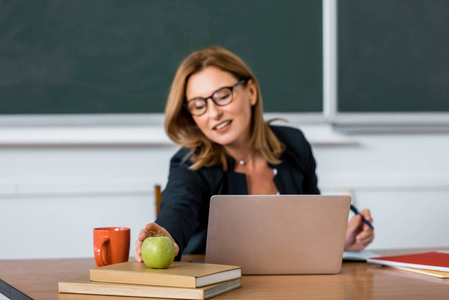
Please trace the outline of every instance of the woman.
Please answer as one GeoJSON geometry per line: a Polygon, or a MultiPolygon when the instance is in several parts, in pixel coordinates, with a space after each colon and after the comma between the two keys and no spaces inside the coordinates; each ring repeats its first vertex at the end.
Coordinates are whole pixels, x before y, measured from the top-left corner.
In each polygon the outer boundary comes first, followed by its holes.
{"type": "MultiPolygon", "coordinates": [[[[316,164],[309,144],[300,130],[288,127],[272,126],[263,120],[263,109],[260,89],[257,79],[243,61],[231,52],[219,47],[209,47],[190,54],[180,65],[173,81],[165,110],[165,129],[169,137],[182,147],[171,159],[169,179],[163,195],[160,213],[155,222],[146,225],[139,235],[134,253],[136,260],[141,262],[141,246],[144,238],[160,233],[170,237],[175,241],[178,260],[182,253],[205,254],[210,196],[220,194],[319,194],[315,170],[316,164]]],[[[363,223],[360,215],[356,215],[349,221],[346,238],[345,249],[355,251],[364,249],[374,238],[373,230],[363,223]]],[[[372,221],[369,210],[360,211],[368,221],[372,221]]]]}

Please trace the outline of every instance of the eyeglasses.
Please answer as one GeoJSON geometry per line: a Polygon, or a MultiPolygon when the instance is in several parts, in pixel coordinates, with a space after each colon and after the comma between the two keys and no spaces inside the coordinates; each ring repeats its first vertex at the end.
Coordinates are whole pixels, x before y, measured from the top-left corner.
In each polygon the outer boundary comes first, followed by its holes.
{"type": "Polygon", "coordinates": [[[225,106],[229,104],[233,99],[233,89],[238,86],[246,82],[248,80],[241,80],[232,86],[228,87],[223,87],[217,90],[210,96],[206,98],[197,97],[192,99],[188,101],[184,104],[189,113],[194,116],[200,116],[204,114],[207,110],[207,105],[209,97],[213,101],[215,105],[220,106],[225,106]]]}

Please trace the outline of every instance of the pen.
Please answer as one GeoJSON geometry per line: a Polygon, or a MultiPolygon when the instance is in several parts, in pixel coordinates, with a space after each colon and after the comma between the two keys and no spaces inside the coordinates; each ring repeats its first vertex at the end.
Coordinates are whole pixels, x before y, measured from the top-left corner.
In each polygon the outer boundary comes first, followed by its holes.
{"type": "Polygon", "coordinates": [[[357,215],[358,213],[362,217],[362,221],[366,224],[372,229],[374,229],[373,225],[370,222],[366,220],[364,216],[360,214],[356,207],[351,204],[350,207],[350,209],[357,215]]]}

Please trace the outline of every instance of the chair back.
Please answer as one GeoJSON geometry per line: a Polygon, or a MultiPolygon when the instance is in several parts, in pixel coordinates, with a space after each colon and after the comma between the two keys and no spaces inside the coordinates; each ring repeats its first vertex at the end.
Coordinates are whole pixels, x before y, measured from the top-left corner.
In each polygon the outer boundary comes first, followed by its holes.
{"type": "Polygon", "coordinates": [[[159,185],[155,185],[154,190],[155,203],[156,209],[156,216],[158,216],[160,211],[160,205],[162,201],[162,197],[161,186],[159,185]]]}

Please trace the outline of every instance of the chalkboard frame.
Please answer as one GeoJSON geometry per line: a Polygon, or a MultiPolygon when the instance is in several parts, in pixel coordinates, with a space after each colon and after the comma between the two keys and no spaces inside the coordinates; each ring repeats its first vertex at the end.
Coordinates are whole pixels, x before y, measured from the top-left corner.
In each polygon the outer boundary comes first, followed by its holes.
{"type": "MultiPolygon", "coordinates": [[[[280,116],[286,118],[290,123],[297,124],[305,123],[324,124],[329,124],[337,128],[363,131],[388,130],[441,131],[446,131],[449,127],[449,113],[444,112],[438,113],[361,113],[350,113],[338,111],[337,74],[338,70],[337,59],[337,44],[338,40],[337,25],[338,12],[337,7],[338,0],[322,0],[323,6],[323,111],[315,113],[268,113],[269,117],[280,116]]],[[[140,125],[163,126],[163,113],[150,113],[148,114],[112,114],[94,115],[90,114],[60,115],[4,115],[0,114],[0,126],[49,126],[53,127],[64,126],[129,126],[140,125]]]]}
{"type": "Polygon", "coordinates": [[[269,1],[248,0],[239,2],[197,0],[192,2],[177,0],[131,1],[121,0],[113,1],[105,0],[61,2],[56,0],[23,1],[19,0],[2,3],[0,41],[4,42],[0,54],[0,62],[4,67],[0,74],[0,98],[9,99],[0,104],[0,114],[6,115],[33,114],[115,114],[163,112],[169,87],[177,66],[185,56],[195,50],[211,45],[223,46],[240,56],[250,66],[260,82],[263,95],[265,111],[276,112],[294,111],[301,112],[322,112],[322,84],[321,33],[322,29],[321,2],[312,0],[298,2],[293,0],[269,1]]]}
{"type": "Polygon", "coordinates": [[[345,112],[339,111],[338,86],[338,29],[338,0],[323,0],[323,112],[325,120],[336,128],[344,131],[369,132],[391,131],[401,132],[405,131],[432,132],[445,132],[449,131],[449,112],[345,112]]]}

